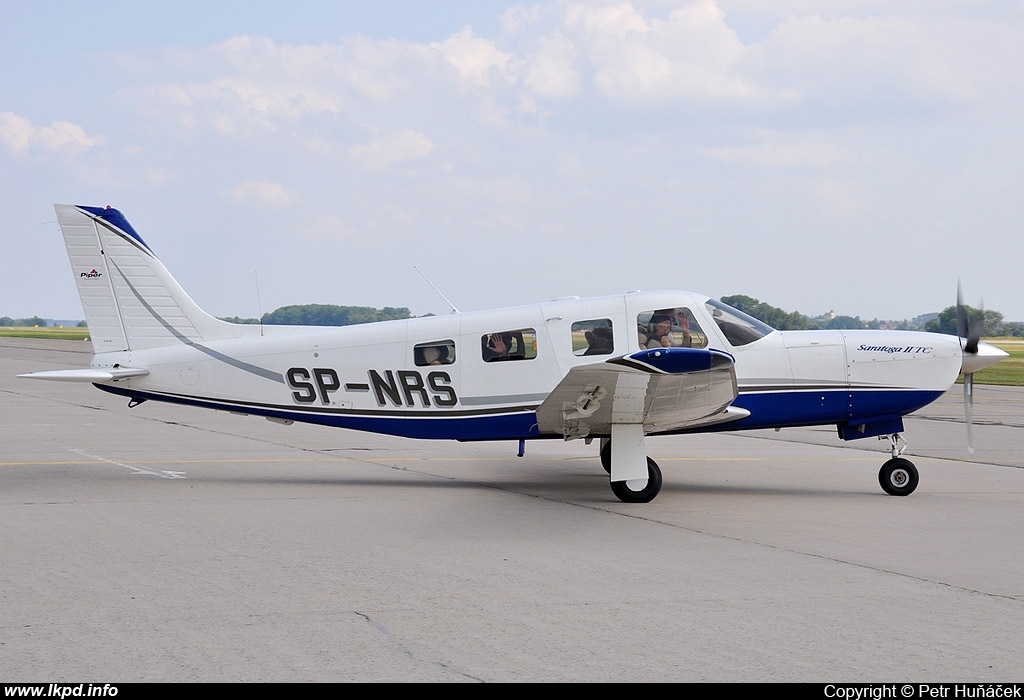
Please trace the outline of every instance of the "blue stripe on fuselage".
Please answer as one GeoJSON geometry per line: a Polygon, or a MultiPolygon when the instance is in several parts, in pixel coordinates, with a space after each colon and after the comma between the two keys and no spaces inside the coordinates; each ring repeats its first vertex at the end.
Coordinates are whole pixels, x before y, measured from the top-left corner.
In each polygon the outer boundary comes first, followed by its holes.
{"type": "Polygon", "coordinates": [[[94,383],[96,387],[110,393],[140,400],[148,400],[207,408],[328,426],[420,439],[484,440],[505,440],[544,437],[539,433],[535,411],[509,409],[508,413],[494,415],[439,417],[434,413],[429,417],[415,417],[404,414],[400,416],[370,416],[339,412],[316,412],[276,409],[268,407],[226,403],[220,401],[153,393],[94,383]]]}
{"type": "Polygon", "coordinates": [[[710,428],[717,431],[727,431],[762,428],[839,424],[849,422],[869,422],[873,418],[889,418],[899,415],[906,415],[927,405],[937,399],[944,392],[913,390],[839,390],[817,391],[806,390],[802,391],[757,392],[741,393],[732,405],[750,411],[751,415],[743,419],[710,428]]]}
{"type": "MultiPolygon", "coordinates": [[[[110,393],[138,399],[146,399],[357,430],[421,439],[488,440],[509,440],[562,436],[539,434],[535,410],[523,410],[491,415],[446,417],[440,416],[370,416],[339,412],[307,412],[246,405],[136,391],[116,386],[94,384],[98,388],[110,393]]],[[[741,393],[731,405],[751,411],[750,417],[719,425],[670,431],[666,434],[822,425],[870,423],[873,419],[884,420],[908,414],[934,401],[944,392],[910,390],[806,391],[773,391],[741,393]]]]}

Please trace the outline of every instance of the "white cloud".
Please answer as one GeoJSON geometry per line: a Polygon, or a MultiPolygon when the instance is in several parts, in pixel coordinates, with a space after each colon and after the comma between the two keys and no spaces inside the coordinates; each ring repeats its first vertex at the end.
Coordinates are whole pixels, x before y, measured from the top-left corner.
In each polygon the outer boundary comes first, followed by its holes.
{"type": "Polygon", "coordinates": [[[844,179],[820,179],[809,183],[809,191],[828,217],[839,218],[860,217],[866,214],[876,213],[874,208],[869,205],[865,198],[864,187],[859,183],[844,179]]]}
{"type": "MultiPolygon", "coordinates": [[[[224,135],[246,137],[281,132],[316,140],[318,130],[340,118],[352,119],[354,113],[376,108],[376,103],[392,100],[419,90],[442,60],[437,51],[425,45],[393,40],[371,40],[364,37],[347,38],[335,44],[279,44],[265,37],[237,36],[204,48],[191,51],[178,47],[160,52],[160,57],[182,68],[175,75],[192,79],[152,83],[121,91],[122,101],[136,111],[156,120],[169,119],[179,127],[189,130],[210,129],[224,135]]],[[[140,60],[137,65],[145,67],[148,63],[140,60]]]]}
{"type": "Polygon", "coordinates": [[[0,116],[0,139],[7,149],[13,153],[20,154],[28,151],[31,139],[35,128],[30,121],[9,112],[2,112],[0,116]]]}
{"type": "MultiPolygon", "coordinates": [[[[160,50],[158,60],[130,62],[142,73],[172,70],[178,78],[130,89],[128,103],[155,120],[170,119],[177,128],[248,138],[274,134],[297,143],[352,146],[365,122],[382,132],[409,129],[434,134],[437,128],[426,121],[445,111],[462,113],[483,129],[548,123],[550,116],[597,98],[613,107],[657,106],[675,110],[689,105],[758,110],[778,104],[798,104],[808,118],[834,106],[874,100],[884,91],[889,109],[917,101],[970,99],[983,84],[1020,86],[1015,71],[993,70],[993,46],[1002,65],[1024,60],[1012,26],[1000,31],[997,23],[928,21],[917,15],[869,14],[850,3],[813,15],[813,4],[791,0],[781,20],[778,8],[758,12],[739,1],[694,0],[690,2],[542,3],[505,10],[497,37],[483,37],[467,26],[442,40],[429,43],[351,35],[320,44],[280,43],[264,36],[236,36],[200,49],[177,47],[160,50]],[[744,44],[722,6],[771,17],[775,27],[760,41],[744,44]]],[[[591,110],[588,125],[601,122],[601,114],[591,110]]],[[[24,144],[16,132],[6,138],[12,144],[24,144]]]]}
{"type": "Polygon", "coordinates": [[[340,217],[328,215],[321,215],[314,218],[313,224],[291,227],[291,235],[297,238],[314,243],[321,243],[325,241],[346,241],[359,238],[355,233],[340,217]]]}
{"type": "Polygon", "coordinates": [[[141,105],[140,111],[156,116],[175,113],[178,124],[183,128],[192,129],[208,126],[225,135],[243,135],[273,132],[305,118],[336,114],[342,109],[344,98],[324,86],[294,83],[278,83],[256,77],[227,76],[205,83],[190,83],[156,86],[147,90],[145,96],[135,94],[130,96],[130,102],[141,105]]]}
{"type": "Polygon", "coordinates": [[[775,94],[744,76],[740,70],[745,47],[726,21],[725,15],[712,0],[701,0],[671,10],[664,18],[649,17],[631,3],[606,6],[570,5],[565,14],[565,28],[578,43],[582,57],[593,66],[593,85],[607,97],[616,101],[743,100],[791,96],[785,91],[775,94]]]}
{"type": "Polygon", "coordinates": [[[512,82],[516,79],[510,69],[513,57],[512,53],[500,51],[494,41],[480,38],[474,35],[470,26],[465,28],[441,42],[436,42],[431,44],[456,71],[462,82],[482,87],[488,87],[501,82],[512,82]]]}
{"type": "Polygon", "coordinates": [[[541,38],[539,49],[526,57],[524,62],[523,81],[524,87],[536,96],[547,99],[568,99],[576,96],[581,90],[581,74],[575,63],[577,59],[575,48],[571,40],[559,34],[555,34],[541,38]]]}
{"type": "Polygon", "coordinates": [[[858,161],[857,155],[849,146],[844,145],[843,136],[836,136],[830,139],[815,133],[790,134],[766,131],[757,131],[754,136],[758,143],[750,146],[706,148],[701,151],[724,162],[772,168],[804,168],[823,169],[858,161]]]}
{"type": "Polygon", "coordinates": [[[295,192],[278,183],[262,181],[248,181],[240,184],[227,193],[234,201],[240,204],[252,204],[272,208],[285,208],[301,203],[301,197],[295,192]]]}
{"type": "MultiPolygon", "coordinates": [[[[760,62],[762,74],[796,87],[816,100],[823,99],[839,104],[868,99],[876,102],[881,93],[900,103],[921,99],[961,100],[975,97],[974,77],[961,61],[979,47],[964,46],[953,50],[962,41],[943,22],[924,22],[901,17],[844,17],[827,20],[815,15],[791,18],[781,23],[765,41],[751,50],[752,60],[760,62]]],[[[964,31],[961,22],[957,31],[964,31]]]]}
{"type": "MultiPolygon", "coordinates": [[[[735,101],[789,98],[793,91],[768,89],[742,72],[747,51],[713,1],[701,0],[656,17],[636,4],[622,3],[613,5],[551,4],[506,12],[501,21],[505,32],[494,39],[481,37],[468,26],[440,41],[429,43],[351,36],[334,43],[284,45],[264,36],[236,36],[198,50],[176,47],[158,52],[165,63],[178,68],[170,73],[184,80],[143,83],[121,93],[125,102],[148,117],[190,131],[208,131],[239,138],[258,138],[270,133],[308,143],[342,131],[341,142],[352,140],[351,126],[367,122],[382,130],[414,129],[426,132],[424,105],[435,102],[425,113],[447,106],[471,116],[483,128],[507,128],[511,114],[529,123],[542,121],[552,113],[552,102],[562,104],[594,96],[619,104],[686,101],[735,101]]],[[[162,70],[160,61],[134,61],[141,72],[162,70]]]]}
{"type": "Polygon", "coordinates": [[[100,135],[88,135],[80,125],[71,122],[58,120],[52,121],[49,126],[34,126],[30,121],[11,112],[1,112],[0,117],[0,142],[13,154],[23,155],[33,151],[51,153],[55,152],[84,153],[94,148],[106,145],[106,139],[100,135]]]}
{"type": "Polygon", "coordinates": [[[385,170],[401,162],[420,159],[431,153],[436,146],[425,134],[412,130],[404,130],[382,137],[376,138],[368,143],[350,147],[349,152],[353,159],[370,169],[380,171],[385,170]]]}
{"type": "Polygon", "coordinates": [[[567,26],[572,27],[578,26],[582,29],[585,35],[605,35],[623,37],[631,33],[646,33],[650,30],[650,26],[639,11],[629,3],[622,3],[613,5],[599,6],[588,4],[571,4],[567,6],[565,16],[567,26]]]}

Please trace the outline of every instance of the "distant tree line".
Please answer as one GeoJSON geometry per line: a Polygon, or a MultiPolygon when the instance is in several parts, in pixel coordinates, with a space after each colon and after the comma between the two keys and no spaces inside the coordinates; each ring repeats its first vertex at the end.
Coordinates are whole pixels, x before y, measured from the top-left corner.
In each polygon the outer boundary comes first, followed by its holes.
{"type": "MultiPolygon", "coordinates": [[[[864,321],[857,316],[809,317],[797,311],[789,312],[745,295],[721,296],[721,301],[750,315],[779,330],[864,329],[875,329],[884,327],[892,329],[916,329],[953,335],[957,334],[957,311],[955,306],[948,307],[926,322],[907,321],[893,322],[883,322],[878,320],[864,321]]],[[[1005,322],[1002,313],[990,310],[980,310],[966,307],[969,319],[984,318],[983,336],[1013,336],[1024,337],[1024,322],[1005,322]]]]}
{"type": "MultiPolygon", "coordinates": [[[[0,318],[0,327],[33,327],[37,326],[44,327],[48,325],[48,320],[37,316],[27,318],[15,319],[5,316],[0,318]]],[[[76,327],[86,327],[86,321],[78,321],[76,327]]]]}
{"type": "Polygon", "coordinates": [[[260,320],[256,318],[244,318],[235,316],[233,317],[217,317],[221,320],[232,323],[237,324],[259,324],[260,320]]]}
{"type": "MultiPolygon", "coordinates": [[[[1024,337],[1024,322],[1009,322],[1005,321],[1002,313],[991,310],[978,309],[965,305],[966,316],[970,325],[979,321],[983,322],[981,334],[985,336],[1009,336],[1024,337]]],[[[955,306],[950,306],[939,313],[937,317],[925,324],[924,330],[933,332],[957,335],[957,310],[955,306]]]]}
{"type": "Polygon", "coordinates": [[[733,295],[720,298],[723,302],[756,318],[779,330],[808,330],[880,328],[882,324],[878,320],[864,321],[857,317],[839,315],[828,317],[809,317],[797,311],[789,312],[745,295],[733,295]]]}
{"type": "MultiPolygon", "coordinates": [[[[342,326],[410,318],[412,313],[405,307],[385,307],[381,309],[359,306],[345,306],[325,304],[308,304],[284,306],[262,316],[262,322],[269,325],[342,326]]],[[[221,318],[228,322],[248,324],[260,323],[260,319],[250,318],[245,319],[237,317],[221,318]]]]}
{"type": "Polygon", "coordinates": [[[788,312],[746,295],[731,295],[721,297],[721,301],[726,304],[746,313],[778,330],[806,330],[810,328],[808,317],[798,312],[788,312]]]}

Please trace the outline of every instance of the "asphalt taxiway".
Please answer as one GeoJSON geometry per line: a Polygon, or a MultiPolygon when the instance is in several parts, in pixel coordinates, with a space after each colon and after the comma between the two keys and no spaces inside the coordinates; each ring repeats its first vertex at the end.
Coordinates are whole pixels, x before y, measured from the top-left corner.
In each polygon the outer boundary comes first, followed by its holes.
{"type": "Polygon", "coordinates": [[[551,681],[1020,681],[1024,667],[1024,390],[976,386],[974,456],[967,454],[959,387],[907,421],[908,456],[922,473],[918,492],[904,498],[883,495],[876,478],[888,446],[873,439],[843,443],[830,428],[651,438],[647,447],[664,471],[664,489],[650,505],[626,505],[614,499],[592,444],[532,442],[520,460],[514,443],[467,444],[406,440],[146,402],[135,408],[90,386],[15,379],[20,372],[88,366],[89,342],[0,339],[0,679],[7,681],[424,681],[467,682],[551,681]]]}

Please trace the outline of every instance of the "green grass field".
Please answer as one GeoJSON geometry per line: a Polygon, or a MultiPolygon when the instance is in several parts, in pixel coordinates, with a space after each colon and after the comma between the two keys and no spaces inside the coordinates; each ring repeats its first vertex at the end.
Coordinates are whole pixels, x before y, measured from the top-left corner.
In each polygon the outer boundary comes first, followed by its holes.
{"type": "MultiPolygon", "coordinates": [[[[1009,353],[1009,357],[996,365],[976,373],[974,381],[979,384],[1014,386],[1024,386],[1024,338],[994,338],[985,341],[1009,353]]],[[[15,327],[0,327],[0,337],[13,337],[82,340],[89,337],[88,328],[33,327],[15,327]]],[[[578,349],[586,346],[581,334],[580,340],[574,339],[574,345],[578,349]]]]}
{"type": "Polygon", "coordinates": [[[34,327],[0,326],[0,337],[42,338],[49,339],[62,339],[83,340],[89,337],[88,328],[58,327],[34,327]]]}
{"type": "Polygon", "coordinates": [[[974,378],[975,383],[982,384],[1012,386],[1024,386],[1024,339],[1018,338],[998,338],[984,340],[990,344],[1010,353],[1010,357],[993,366],[975,373],[974,378]]]}

